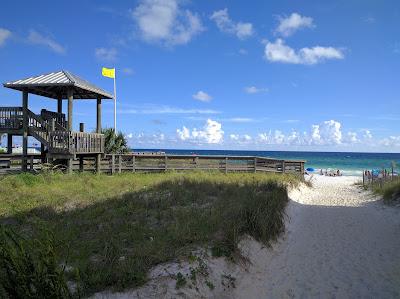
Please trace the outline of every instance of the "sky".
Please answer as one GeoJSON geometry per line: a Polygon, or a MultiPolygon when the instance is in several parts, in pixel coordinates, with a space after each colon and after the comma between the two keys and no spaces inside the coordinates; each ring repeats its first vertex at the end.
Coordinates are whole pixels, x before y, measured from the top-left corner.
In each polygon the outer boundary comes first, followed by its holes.
{"type": "MultiPolygon", "coordinates": [[[[127,137],[131,148],[188,149],[280,150],[400,152],[400,2],[379,0],[301,1],[203,1],[185,0],[71,1],[8,1],[2,4],[0,16],[0,83],[65,69],[108,91],[113,92],[113,80],[101,76],[101,67],[116,67],[117,101],[117,126],[127,137]]],[[[78,130],[80,122],[84,122],[87,130],[95,130],[95,101],[75,101],[74,108],[74,128],[78,130]]],[[[0,87],[0,106],[21,106],[21,92],[0,87]]],[[[30,96],[30,109],[37,113],[43,108],[56,111],[56,101],[36,96],[30,96]]],[[[113,127],[113,102],[108,100],[103,106],[103,127],[113,127]]]]}

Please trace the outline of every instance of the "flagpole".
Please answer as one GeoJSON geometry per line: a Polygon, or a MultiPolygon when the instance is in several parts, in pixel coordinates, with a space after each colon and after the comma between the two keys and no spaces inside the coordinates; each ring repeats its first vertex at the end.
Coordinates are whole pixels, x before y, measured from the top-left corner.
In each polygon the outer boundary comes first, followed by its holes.
{"type": "Polygon", "coordinates": [[[116,122],[117,124],[116,116],[117,118],[116,113],[116,102],[117,98],[116,89],[116,74],[115,74],[116,72],[114,71],[114,131],[116,135],[117,133],[117,129],[116,122]]]}

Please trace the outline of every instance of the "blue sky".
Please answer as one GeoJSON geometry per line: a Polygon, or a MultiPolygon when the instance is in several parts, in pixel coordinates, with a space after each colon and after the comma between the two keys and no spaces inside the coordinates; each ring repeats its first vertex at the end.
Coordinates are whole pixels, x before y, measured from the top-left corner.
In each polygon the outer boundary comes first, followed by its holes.
{"type": "MultiPolygon", "coordinates": [[[[66,69],[109,91],[113,89],[112,80],[101,76],[101,66],[117,68],[118,128],[126,134],[133,148],[173,148],[356,151],[400,152],[400,1],[253,1],[249,2],[239,1],[143,0],[138,1],[27,1],[23,6],[17,2],[4,3],[0,12],[0,83],[42,73],[66,69]]],[[[74,105],[74,128],[78,128],[79,122],[84,122],[88,131],[95,127],[95,101],[80,101],[74,105]]],[[[21,106],[21,95],[16,91],[0,88],[1,105],[21,106]]],[[[31,109],[38,112],[42,107],[55,110],[57,102],[32,95],[30,102],[31,109]]],[[[109,102],[104,104],[103,126],[113,126],[113,104],[109,102]]]]}

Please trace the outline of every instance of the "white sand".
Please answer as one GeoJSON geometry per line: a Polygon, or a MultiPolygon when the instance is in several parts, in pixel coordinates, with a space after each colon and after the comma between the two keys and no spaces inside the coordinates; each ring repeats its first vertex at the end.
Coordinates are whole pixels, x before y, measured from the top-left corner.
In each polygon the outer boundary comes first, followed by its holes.
{"type": "Polygon", "coordinates": [[[197,284],[198,290],[187,287],[177,290],[171,275],[178,272],[189,273],[190,265],[173,263],[155,268],[151,275],[152,279],[147,285],[137,290],[112,294],[107,292],[95,295],[96,298],[244,298],[248,299],[255,298],[400,298],[400,208],[384,206],[382,202],[367,192],[361,190],[352,184],[358,179],[354,177],[334,177],[314,176],[313,181],[313,188],[304,187],[290,192],[291,201],[287,209],[287,222],[285,235],[271,248],[264,248],[258,243],[250,239],[244,240],[241,244],[243,252],[249,259],[251,263],[246,266],[232,264],[222,259],[205,258],[210,273],[208,278],[216,287],[212,290],[207,287],[203,278],[197,284]],[[221,275],[231,274],[236,279],[234,288],[231,284],[229,288],[221,275]]]}

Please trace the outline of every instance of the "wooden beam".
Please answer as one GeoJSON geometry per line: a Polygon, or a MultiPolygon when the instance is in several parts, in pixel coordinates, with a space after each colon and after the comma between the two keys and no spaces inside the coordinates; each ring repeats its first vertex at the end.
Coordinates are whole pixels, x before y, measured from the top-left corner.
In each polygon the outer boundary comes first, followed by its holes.
{"type": "MultiPolygon", "coordinates": [[[[102,127],[101,123],[102,121],[102,100],[100,96],[98,96],[97,99],[97,104],[96,123],[96,131],[97,133],[101,133],[102,127]]],[[[96,159],[96,172],[99,173],[100,173],[101,159],[101,154],[97,154],[96,159]]]]}
{"type": "Polygon", "coordinates": [[[12,154],[12,147],[13,135],[9,133],[7,135],[7,154],[12,154]]]}
{"type": "Polygon", "coordinates": [[[101,133],[102,127],[101,123],[102,119],[102,101],[101,97],[98,97],[97,100],[97,114],[96,131],[97,133],[101,133]]]}
{"type": "Polygon", "coordinates": [[[27,171],[27,164],[28,144],[28,92],[23,90],[22,94],[22,98],[23,116],[23,152],[22,167],[22,171],[27,171]]]}
{"type": "Polygon", "coordinates": [[[57,102],[57,112],[61,114],[62,112],[62,96],[61,93],[58,97],[57,102]]]}
{"type": "Polygon", "coordinates": [[[74,90],[70,89],[68,91],[68,128],[66,128],[70,131],[74,130],[73,129],[73,95],[73,91],[74,90]]]}

